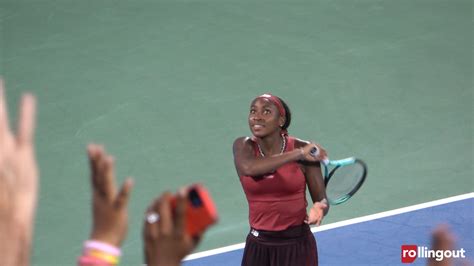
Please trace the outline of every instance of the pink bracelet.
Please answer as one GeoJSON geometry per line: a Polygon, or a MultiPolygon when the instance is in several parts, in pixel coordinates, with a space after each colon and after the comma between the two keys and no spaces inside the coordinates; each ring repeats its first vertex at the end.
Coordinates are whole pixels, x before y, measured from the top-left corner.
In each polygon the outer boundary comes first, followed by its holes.
{"type": "Polygon", "coordinates": [[[95,266],[99,265],[104,266],[111,266],[111,264],[104,261],[100,259],[93,257],[89,257],[85,255],[78,258],[78,265],[83,266],[93,265],[95,266]]]}
{"type": "Polygon", "coordinates": [[[103,242],[92,240],[86,240],[84,244],[84,254],[87,254],[87,250],[88,250],[92,249],[99,250],[117,257],[121,256],[121,250],[118,248],[114,246],[103,242]]]}

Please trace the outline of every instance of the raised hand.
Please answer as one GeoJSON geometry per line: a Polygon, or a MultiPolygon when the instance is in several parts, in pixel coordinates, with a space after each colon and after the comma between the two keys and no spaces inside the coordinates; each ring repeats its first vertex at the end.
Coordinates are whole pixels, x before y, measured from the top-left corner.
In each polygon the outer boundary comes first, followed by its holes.
{"type": "Polygon", "coordinates": [[[100,241],[119,247],[125,238],[128,227],[128,215],[127,208],[130,192],[133,184],[130,178],[127,179],[118,192],[115,181],[114,164],[113,158],[107,154],[102,146],[91,143],[88,147],[88,153],[91,171],[92,198],[93,204],[93,226],[90,239],[100,241]]]}
{"type": "Polygon", "coordinates": [[[36,101],[34,96],[30,94],[23,94],[19,108],[19,116],[16,133],[12,132],[9,125],[3,82],[0,78],[0,235],[2,238],[0,241],[0,265],[29,265],[29,255],[33,231],[33,222],[37,203],[38,183],[38,170],[34,148],[34,139],[36,108],[36,101]]]}

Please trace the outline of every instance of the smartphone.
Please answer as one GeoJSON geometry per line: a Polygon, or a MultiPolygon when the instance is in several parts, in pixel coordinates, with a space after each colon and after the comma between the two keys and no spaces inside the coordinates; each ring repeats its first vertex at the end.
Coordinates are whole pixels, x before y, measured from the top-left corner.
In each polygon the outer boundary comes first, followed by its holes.
{"type": "MultiPolygon", "coordinates": [[[[213,201],[210,195],[206,189],[202,184],[194,184],[187,187],[186,190],[187,194],[185,210],[185,229],[188,234],[192,236],[200,235],[211,225],[217,222],[218,218],[217,210],[213,201]]],[[[176,208],[176,196],[172,196],[171,203],[173,210],[176,208]]]]}

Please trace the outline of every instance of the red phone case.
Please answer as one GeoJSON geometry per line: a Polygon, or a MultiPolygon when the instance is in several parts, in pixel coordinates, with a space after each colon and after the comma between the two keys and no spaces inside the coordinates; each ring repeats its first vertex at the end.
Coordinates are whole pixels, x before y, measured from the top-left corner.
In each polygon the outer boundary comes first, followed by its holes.
{"type": "MultiPolygon", "coordinates": [[[[211,225],[217,222],[218,218],[217,210],[213,201],[210,195],[203,185],[199,184],[195,184],[187,187],[187,196],[185,214],[185,225],[186,231],[189,235],[194,236],[200,235],[203,232],[211,225]],[[198,206],[196,206],[195,202],[199,202],[198,206]]],[[[176,207],[176,196],[174,196],[171,203],[174,211],[176,207]]]]}

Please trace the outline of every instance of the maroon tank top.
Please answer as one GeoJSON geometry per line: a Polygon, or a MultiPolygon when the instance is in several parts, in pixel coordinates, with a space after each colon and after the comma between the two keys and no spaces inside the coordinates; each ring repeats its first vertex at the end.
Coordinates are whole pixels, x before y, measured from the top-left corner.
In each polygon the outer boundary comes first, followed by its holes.
{"type": "MultiPolygon", "coordinates": [[[[307,205],[306,196],[306,180],[298,162],[290,162],[278,168],[275,172],[260,176],[240,176],[240,180],[248,202],[249,208],[249,222],[251,227],[256,229],[272,231],[279,231],[284,230],[291,226],[303,224],[306,214],[306,209],[307,205]]],[[[290,136],[286,136],[287,142],[285,153],[294,150],[295,138],[290,136]]],[[[255,141],[253,141],[255,156],[260,157],[257,145],[255,141]]]]}

